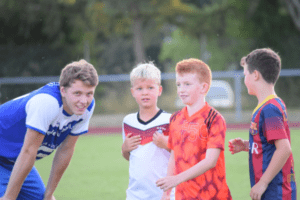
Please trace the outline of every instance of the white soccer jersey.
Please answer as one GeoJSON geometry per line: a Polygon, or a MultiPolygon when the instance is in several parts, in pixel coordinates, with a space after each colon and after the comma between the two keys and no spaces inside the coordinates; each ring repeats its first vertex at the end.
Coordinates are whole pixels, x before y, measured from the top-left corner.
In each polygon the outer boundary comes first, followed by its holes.
{"type": "Polygon", "coordinates": [[[45,135],[45,137],[42,144],[38,150],[36,159],[40,159],[52,153],[64,140],[69,135],[80,135],[88,132],[89,119],[91,118],[95,106],[94,99],[83,115],[70,115],[65,111],[63,109],[63,105],[59,87],[59,83],[49,83],[43,87],[28,94],[12,100],[0,106],[0,157],[4,157],[13,161],[17,158],[22,148],[27,128],[35,130],[45,135]]]}
{"type": "MultiPolygon", "coordinates": [[[[164,191],[155,185],[157,180],[166,176],[170,154],[167,150],[157,147],[152,141],[152,136],[156,131],[161,132],[165,135],[169,135],[169,121],[171,114],[164,112],[161,109],[152,119],[147,122],[143,122],[143,121],[139,119],[139,114],[137,113],[130,114],[125,117],[123,121],[123,132],[122,130],[123,141],[125,140],[125,136],[130,133],[134,135],[140,135],[142,139],[141,144],[138,148],[130,152],[129,165],[129,183],[128,188],[126,192],[127,196],[126,200],[160,200],[164,191]]],[[[174,191],[172,191],[171,196],[171,200],[174,199],[174,191]]]]}

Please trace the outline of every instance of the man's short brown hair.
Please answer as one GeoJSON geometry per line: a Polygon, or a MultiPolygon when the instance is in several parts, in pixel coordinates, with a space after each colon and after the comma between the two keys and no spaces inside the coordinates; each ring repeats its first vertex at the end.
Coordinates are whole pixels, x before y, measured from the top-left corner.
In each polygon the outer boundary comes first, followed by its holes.
{"type": "Polygon", "coordinates": [[[73,62],[69,64],[68,64],[62,69],[59,81],[61,87],[70,87],[72,83],[76,80],[80,80],[84,82],[87,85],[93,86],[97,86],[98,84],[98,75],[96,70],[93,65],[89,63],[83,59],[81,59],[81,60],[73,62]]]}

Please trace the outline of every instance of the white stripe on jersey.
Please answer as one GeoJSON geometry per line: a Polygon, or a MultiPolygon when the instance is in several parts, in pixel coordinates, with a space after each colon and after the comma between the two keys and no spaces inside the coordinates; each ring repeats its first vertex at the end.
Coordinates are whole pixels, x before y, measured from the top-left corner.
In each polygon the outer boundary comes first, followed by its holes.
{"type": "Polygon", "coordinates": [[[50,153],[54,151],[54,149],[44,146],[40,146],[38,150],[38,151],[42,151],[50,153]]]}
{"type": "Polygon", "coordinates": [[[38,153],[40,154],[37,154],[36,158],[38,159],[43,158],[49,155],[42,153],[38,153]]]}

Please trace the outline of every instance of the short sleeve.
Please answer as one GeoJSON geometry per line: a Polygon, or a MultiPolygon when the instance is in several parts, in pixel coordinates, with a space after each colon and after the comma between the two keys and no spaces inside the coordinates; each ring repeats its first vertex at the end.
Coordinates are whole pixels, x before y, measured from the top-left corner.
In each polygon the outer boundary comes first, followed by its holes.
{"type": "Polygon", "coordinates": [[[207,149],[212,148],[218,148],[222,150],[224,150],[225,141],[226,129],[226,124],[224,118],[219,114],[217,114],[210,127],[207,128],[209,128],[208,132],[208,136],[207,149]]]}
{"type": "Polygon", "coordinates": [[[38,94],[31,98],[27,103],[25,109],[27,114],[26,119],[26,127],[39,132],[45,135],[51,123],[57,115],[59,111],[59,105],[57,100],[52,96],[48,94],[38,94]]]}
{"type": "Polygon", "coordinates": [[[172,127],[173,123],[171,119],[173,118],[171,116],[169,127],[169,133],[167,134],[169,134],[167,146],[168,148],[173,150],[173,142],[172,144],[173,140],[173,135],[174,135],[172,131],[173,130],[172,127]]]}
{"type": "Polygon", "coordinates": [[[83,120],[75,125],[72,130],[70,134],[74,136],[81,135],[88,132],[89,122],[91,117],[92,117],[95,106],[95,100],[93,100],[90,105],[83,117],[83,120]]]}
{"type": "Polygon", "coordinates": [[[282,113],[279,108],[272,104],[270,104],[266,106],[262,109],[261,116],[262,120],[263,118],[263,122],[262,126],[264,131],[264,135],[267,139],[267,141],[272,143],[275,140],[288,138],[286,130],[285,119],[287,119],[282,116],[286,113],[282,113]]]}

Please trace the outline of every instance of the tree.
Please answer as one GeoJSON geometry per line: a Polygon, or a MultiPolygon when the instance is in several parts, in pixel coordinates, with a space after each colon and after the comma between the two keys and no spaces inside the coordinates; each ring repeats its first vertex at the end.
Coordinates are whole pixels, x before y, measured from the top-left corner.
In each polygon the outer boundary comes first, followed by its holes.
{"type": "Polygon", "coordinates": [[[238,18],[235,16],[241,13],[235,12],[235,7],[228,3],[224,4],[218,1],[200,1],[200,6],[193,6],[195,2],[199,2],[199,1],[181,1],[192,3],[188,4],[191,9],[187,9],[186,11],[179,11],[174,14],[175,17],[171,17],[169,21],[172,24],[180,30],[173,33],[171,39],[168,40],[163,44],[162,53],[160,57],[162,60],[171,59],[173,65],[179,60],[189,56],[199,58],[206,62],[209,62],[213,70],[224,70],[229,68],[232,64],[236,62],[238,56],[244,52],[240,50],[235,50],[233,44],[240,47],[242,43],[236,39],[234,35],[236,28],[236,26],[232,26],[232,21],[235,25],[238,18]],[[174,52],[181,55],[176,57],[175,59],[174,52]],[[230,49],[231,51],[224,51],[224,49],[230,49]],[[177,45],[172,45],[179,42],[181,43],[177,45]],[[234,32],[229,30],[235,28],[234,32]],[[188,54],[187,52],[193,52],[188,54]]]}
{"type": "Polygon", "coordinates": [[[287,6],[291,17],[292,17],[294,23],[298,30],[300,31],[300,4],[299,0],[285,0],[287,6]]]}
{"type": "MultiPolygon", "coordinates": [[[[35,76],[59,75],[62,67],[71,61],[82,57],[82,49],[78,48],[81,42],[85,26],[80,20],[85,19],[81,16],[84,16],[81,8],[85,6],[85,1],[57,0],[45,0],[41,1],[33,0],[24,1],[10,0],[2,0],[0,3],[0,25],[3,31],[0,32],[0,55],[1,59],[0,77],[35,76]]],[[[1,91],[2,95],[1,102],[8,100],[17,96],[22,95],[40,86],[40,85],[15,86],[9,85],[1,85],[1,91]]]]}
{"type": "Polygon", "coordinates": [[[134,0],[127,1],[115,0],[108,1],[103,1],[102,5],[103,5],[102,9],[94,10],[95,13],[97,13],[97,16],[104,16],[108,20],[98,23],[103,25],[109,30],[105,33],[114,35],[116,33],[120,35],[121,37],[126,35],[128,36],[132,36],[134,56],[135,56],[135,63],[139,63],[146,60],[144,44],[143,43],[143,27],[145,26],[145,22],[149,17],[149,13],[153,7],[149,1],[145,0],[140,1],[134,0]]]}

